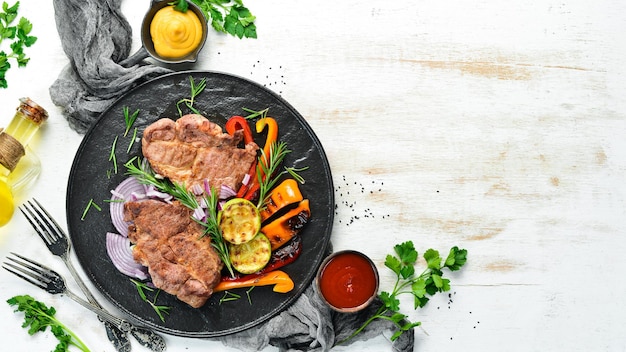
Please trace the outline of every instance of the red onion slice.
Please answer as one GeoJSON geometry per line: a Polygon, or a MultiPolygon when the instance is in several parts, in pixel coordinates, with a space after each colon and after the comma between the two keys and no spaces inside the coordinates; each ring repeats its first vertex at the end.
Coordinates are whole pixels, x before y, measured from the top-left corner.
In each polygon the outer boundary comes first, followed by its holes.
{"type": "Polygon", "coordinates": [[[130,246],[130,240],[126,237],[114,233],[108,232],[106,234],[106,246],[107,252],[114,266],[122,273],[128,276],[141,280],[145,280],[149,278],[148,272],[146,267],[136,262],[133,257],[132,250],[130,246]]]}
{"type": "Polygon", "coordinates": [[[124,202],[131,200],[141,195],[145,195],[145,191],[144,186],[133,177],[129,177],[123,181],[111,192],[112,194],[110,206],[110,214],[113,225],[120,235],[127,237],[128,235],[128,223],[123,220],[124,214],[124,202]]]}
{"type": "Polygon", "coordinates": [[[235,190],[228,186],[224,185],[222,185],[220,189],[219,199],[227,199],[236,196],[237,192],[235,190]]]}

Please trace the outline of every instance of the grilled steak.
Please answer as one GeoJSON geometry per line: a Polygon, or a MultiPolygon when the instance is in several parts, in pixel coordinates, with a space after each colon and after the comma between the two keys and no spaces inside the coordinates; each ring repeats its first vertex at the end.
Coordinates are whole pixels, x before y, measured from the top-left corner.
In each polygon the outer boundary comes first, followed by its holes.
{"type": "Polygon", "coordinates": [[[191,114],[180,117],[176,122],[166,118],[158,120],[145,129],[142,140],[142,153],[156,172],[174,182],[185,185],[189,189],[196,184],[203,185],[206,179],[210,186],[218,188],[223,184],[235,190],[240,187],[244,177],[257,157],[258,146],[254,143],[249,143],[243,148],[237,148],[243,136],[240,130],[233,136],[223,132],[221,127],[200,115],[191,114]]]}
{"type": "Polygon", "coordinates": [[[129,227],[129,238],[135,245],[133,252],[134,260],[148,267],[153,283],[156,287],[176,296],[182,301],[195,308],[202,307],[213,292],[213,288],[219,283],[221,278],[220,274],[223,264],[211,243],[210,237],[202,236],[203,228],[191,218],[191,210],[177,202],[170,204],[155,200],[146,200],[134,202],[127,202],[124,206],[124,219],[133,223],[129,227]]]}

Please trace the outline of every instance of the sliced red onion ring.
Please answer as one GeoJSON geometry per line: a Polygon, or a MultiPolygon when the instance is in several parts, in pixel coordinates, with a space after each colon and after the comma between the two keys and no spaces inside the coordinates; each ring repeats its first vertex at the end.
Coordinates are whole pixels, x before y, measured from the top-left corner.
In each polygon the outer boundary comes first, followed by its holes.
{"type": "Polygon", "coordinates": [[[162,200],[168,203],[171,203],[173,196],[167,193],[159,191],[152,185],[147,185],[146,187],[145,185],[145,190],[146,196],[147,196],[151,198],[157,198],[162,200]]]}
{"type": "Polygon", "coordinates": [[[204,192],[203,186],[199,184],[195,184],[191,187],[190,191],[196,196],[199,196],[203,194],[204,192]]]}
{"type": "Polygon", "coordinates": [[[200,206],[199,207],[195,209],[192,215],[192,217],[196,219],[197,220],[204,221],[206,216],[204,209],[200,206]]]}
{"type": "Polygon", "coordinates": [[[122,273],[128,276],[141,280],[145,280],[149,278],[148,272],[146,267],[134,261],[132,250],[130,246],[130,240],[126,237],[110,232],[106,232],[106,246],[107,252],[114,266],[122,273]]]}
{"type": "Polygon", "coordinates": [[[225,199],[230,198],[234,196],[236,196],[237,192],[230,187],[225,185],[222,185],[220,191],[219,198],[221,199],[225,199]]]}
{"type": "Polygon", "coordinates": [[[145,191],[144,186],[133,177],[129,177],[123,181],[111,192],[112,194],[110,206],[110,214],[113,225],[120,235],[127,237],[128,235],[128,223],[123,220],[124,204],[125,201],[133,200],[137,195],[141,194],[145,196],[145,191]]]}

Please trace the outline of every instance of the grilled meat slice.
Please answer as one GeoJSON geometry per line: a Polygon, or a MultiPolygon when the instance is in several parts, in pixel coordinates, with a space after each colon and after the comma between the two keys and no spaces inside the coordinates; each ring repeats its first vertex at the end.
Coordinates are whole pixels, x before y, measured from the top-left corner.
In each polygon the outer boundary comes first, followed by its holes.
{"type": "Polygon", "coordinates": [[[203,185],[204,180],[208,180],[210,186],[218,188],[223,184],[235,190],[241,186],[242,180],[257,156],[258,146],[254,143],[249,143],[243,148],[237,147],[243,137],[239,130],[234,136],[222,132],[221,127],[200,115],[194,114],[188,114],[175,121],[165,118],[156,121],[145,129],[142,140],[142,151],[144,156],[149,162],[152,168],[159,174],[190,189],[196,184],[203,185]]]}
{"type": "Polygon", "coordinates": [[[124,219],[133,223],[129,227],[129,238],[135,245],[133,254],[136,261],[147,267],[155,286],[177,297],[194,308],[198,308],[204,305],[213,292],[213,288],[218,284],[221,278],[220,274],[223,264],[213,247],[209,236],[203,236],[203,228],[191,218],[191,211],[181,204],[177,202],[170,204],[155,200],[145,200],[134,202],[127,202],[124,206],[124,219]]]}

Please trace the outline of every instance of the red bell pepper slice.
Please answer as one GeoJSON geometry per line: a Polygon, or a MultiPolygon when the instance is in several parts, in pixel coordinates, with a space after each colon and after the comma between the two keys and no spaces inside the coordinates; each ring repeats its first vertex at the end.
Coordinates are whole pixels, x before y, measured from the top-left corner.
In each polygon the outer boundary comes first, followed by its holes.
{"type": "MultiPolygon", "coordinates": [[[[256,123],[256,132],[261,133],[267,126],[267,133],[265,143],[263,147],[263,155],[260,159],[263,166],[259,171],[263,180],[268,176],[264,174],[264,170],[269,168],[269,159],[271,156],[271,149],[276,142],[278,137],[278,125],[275,119],[271,117],[265,117],[260,119],[256,123]]],[[[248,189],[243,197],[249,200],[255,198],[260,187],[258,177],[255,173],[252,183],[248,187],[248,189]]]]}
{"type": "MultiPolygon", "coordinates": [[[[233,116],[225,123],[225,129],[229,135],[233,136],[237,130],[243,130],[244,143],[246,144],[254,142],[251,129],[247,121],[244,117],[240,116],[233,116]]],[[[254,182],[256,178],[256,167],[257,163],[256,160],[252,164],[248,172],[249,180],[248,185],[242,185],[239,189],[237,193],[237,197],[243,198],[249,188],[254,182]]]]}
{"type": "Polygon", "coordinates": [[[243,130],[244,143],[246,144],[250,143],[254,141],[251,130],[247,121],[244,117],[240,116],[233,116],[226,122],[225,126],[226,132],[232,136],[238,130],[243,130]]]}

